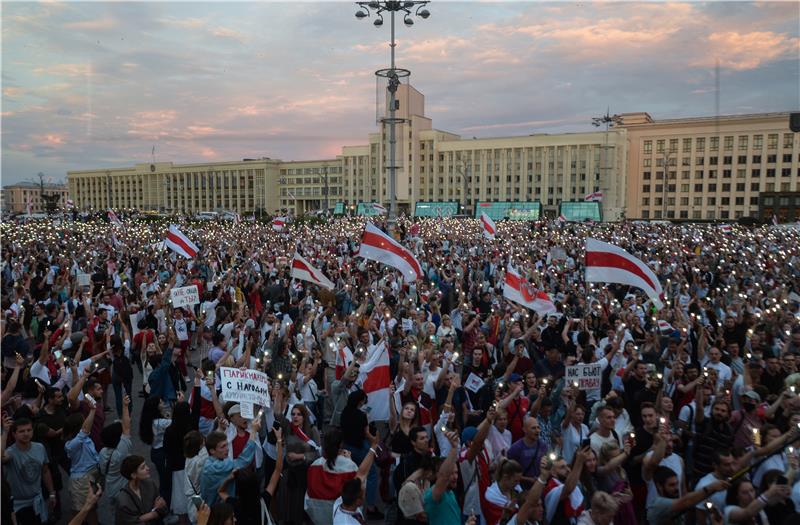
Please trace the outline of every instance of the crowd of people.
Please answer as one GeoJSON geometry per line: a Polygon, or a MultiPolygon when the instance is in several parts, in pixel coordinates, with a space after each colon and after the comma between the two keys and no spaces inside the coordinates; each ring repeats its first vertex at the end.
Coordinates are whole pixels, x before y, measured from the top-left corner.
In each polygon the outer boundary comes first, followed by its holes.
{"type": "Polygon", "coordinates": [[[411,282],[393,268],[358,256],[365,218],[339,217],[275,227],[260,222],[174,221],[201,251],[187,260],[163,246],[167,223],[122,217],[121,225],[98,219],[2,223],[2,524],[352,524],[361,523],[461,525],[795,524],[800,510],[800,233],[797,229],[656,223],[579,224],[501,221],[494,240],[486,238],[477,219],[399,219],[392,235],[417,256],[424,276],[411,282]],[[661,309],[638,289],[613,283],[585,283],[583,250],[587,236],[620,246],[652,268],[665,292],[661,309]],[[229,367],[264,371],[269,402],[262,407],[225,399],[220,371],[229,367]],[[505,272],[510,264],[532,287],[548,294],[556,310],[536,313],[504,297],[505,272]],[[335,283],[332,290],[291,277],[291,261],[297,252],[335,283]],[[372,387],[388,373],[388,417],[375,417],[372,387]],[[199,303],[173,308],[171,290],[195,285],[199,303]],[[365,374],[360,369],[378,348],[388,353],[388,367],[365,374]],[[600,370],[598,382],[572,381],[569,370],[600,370]]]}

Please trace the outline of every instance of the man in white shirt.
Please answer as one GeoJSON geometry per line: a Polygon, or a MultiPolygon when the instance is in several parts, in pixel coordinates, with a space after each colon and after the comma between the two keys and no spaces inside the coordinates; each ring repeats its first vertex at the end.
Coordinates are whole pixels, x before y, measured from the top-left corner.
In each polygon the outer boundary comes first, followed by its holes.
{"type": "MultiPolygon", "coordinates": [[[[712,460],[714,470],[703,477],[698,481],[695,487],[694,491],[700,491],[704,488],[719,480],[725,480],[731,477],[735,471],[735,461],[732,452],[728,449],[721,449],[713,451],[712,460]]],[[[696,523],[701,524],[707,523],[706,517],[707,513],[707,508],[704,501],[695,505],[696,523]]],[[[718,509],[724,509],[725,505],[726,493],[722,491],[713,493],[708,499],[718,509]]]]}
{"type": "Polygon", "coordinates": [[[732,371],[730,367],[721,362],[721,350],[715,347],[711,347],[708,352],[706,358],[702,364],[705,367],[714,369],[718,372],[716,389],[721,388],[725,382],[731,380],[732,376],[732,371]]]}

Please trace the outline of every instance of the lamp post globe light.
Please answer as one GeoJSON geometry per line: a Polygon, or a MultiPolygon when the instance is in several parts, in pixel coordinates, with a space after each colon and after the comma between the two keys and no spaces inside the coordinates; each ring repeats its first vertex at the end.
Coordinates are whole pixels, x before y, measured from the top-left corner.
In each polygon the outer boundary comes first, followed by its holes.
{"type": "Polygon", "coordinates": [[[388,13],[390,25],[390,68],[376,71],[375,76],[387,79],[388,103],[388,115],[381,118],[381,123],[389,125],[389,152],[388,179],[390,204],[388,217],[390,229],[393,229],[397,215],[396,190],[396,125],[406,120],[396,117],[397,103],[396,94],[402,78],[410,76],[410,70],[397,68],[395,62],[395,21],[396,15],[402,15],[404,24],[408,27],[413,26],[415,17],[426,19],[430,16],[430,12],[424,7],[430,2],[426,0],[388,0],[378,1],[356,1],[359,8],[355,15],[357,19],[362,20],[374,15],[373,26],[382,27],[384,20],[384,14],[388,13]]]}

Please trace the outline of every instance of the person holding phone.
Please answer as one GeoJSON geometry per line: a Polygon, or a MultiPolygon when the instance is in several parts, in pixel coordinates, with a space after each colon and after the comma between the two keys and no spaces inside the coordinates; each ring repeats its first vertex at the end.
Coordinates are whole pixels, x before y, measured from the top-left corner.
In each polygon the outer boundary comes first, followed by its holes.
{"type": "Polygon", "coordinates": [[[132,455],[124,459],[120,468],[120,474],[129,481],[121,490],[117,496],[116,525],[140,525],[144,523],[151,525],[160,525],[163,519],[168,513],[168,506],[166,501],[158,495],[158,489],[156,485],[150,478],[150,469],[142,456],[132,455]]]}

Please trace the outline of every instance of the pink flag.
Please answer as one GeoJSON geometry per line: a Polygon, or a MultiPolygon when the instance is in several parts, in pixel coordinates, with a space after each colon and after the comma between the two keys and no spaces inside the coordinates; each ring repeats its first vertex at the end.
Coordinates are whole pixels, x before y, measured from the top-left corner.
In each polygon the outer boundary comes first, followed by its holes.
{"type": "Polygon", "coordinates": [[[296,252],[292,262],[291,277],[310,282],[330,290],[335,287],[334,283],[327,278],[320,270],[314,267],[305,259],[296,252]]]}
{"type": "Polygon", "coordinates": [[[586,267],[585,282],[617,283],[633,286],[644,290],[659,310],[663,307],[663,291],[657,277],[645,263],[619,247],[590,238],[586,238],[585,261],[586,267]]]}
{"type": "Polygon", "coordinates": [[[199,251],[199,248],[182,233],[175,225],[171,225],[165,241],[165,246],[171,249],[183,257],[191,259],[195,257],[199,251]]]}
{"type": "Polygon", "coordinates": [[[367,395],[368,419],[372,421],[389,421],[390,385],[390,376],[389,355],[384,340],[368,349],[366,361],[360,366],[358,383],[367,395]]]}
{"type": "Polygon", "coordinates": [[[422,277],[422,269],[420,264],[410,251],[370,223],[367,223],[364,230],[358,255],[366,259],[373,260],[398,269],[408,281],[414,281],[422,277]]]}
{"type": "Polygon", "coordinates": [[[482,225],[483,232],[483,236],[491,240],[495,240],[496,230],[496,224],[485,212],[481,214],[480,218],[482,225]]]}
{"type": "Polygon", "coordinates": [[[534,311],[540,315],[545,315],[556,311],[555,306],[550,297],[543,291],[537,290],[524,280],[509,262],[505,275],[503,294],[506,298],[534,311]]]}

